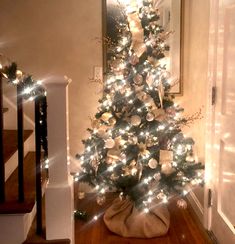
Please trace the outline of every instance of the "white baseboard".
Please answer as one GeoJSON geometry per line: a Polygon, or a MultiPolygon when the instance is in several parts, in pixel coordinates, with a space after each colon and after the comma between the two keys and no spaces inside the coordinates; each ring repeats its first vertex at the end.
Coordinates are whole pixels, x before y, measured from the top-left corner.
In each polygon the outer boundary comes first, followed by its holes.
{"type": "Polygon", "coordinates": [[[203,226],[204,220],[204,209],[200,202],[199,201],[197,197],[193,191],[191,191],[187,196],[187,198],[191,206],[199,219],[203,226]]]}

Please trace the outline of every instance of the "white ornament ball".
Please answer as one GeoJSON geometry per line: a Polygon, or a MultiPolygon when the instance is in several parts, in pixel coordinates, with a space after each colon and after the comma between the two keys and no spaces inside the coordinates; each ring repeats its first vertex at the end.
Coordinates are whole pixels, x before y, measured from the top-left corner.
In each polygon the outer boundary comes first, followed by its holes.
{"type": "Polygon", "coordinates": [[[114,147],[115,146],[115,142],[112,138],[108,138],[110,139],[107,139],[105,143],[105,147],[110,149],[114,147]]]}
{"type": "Polygon", "coordinates": [[[151,169],[155,169],[157,167],[158,163],[158,161],[156,159],[152,158],[151,158],[148,163],[148,165],[151,169]]]}
{"type": "Polygon", "coordinates": [[[154,115],[151,113],[147,113],[146,118],[147,122],[148,120],[149,122],[154,120],[154,115]]]}
{"type": "Polygon", "coordinates": [[[161,168],[161,172],[167,175],[171,174],[173,171],[173,169],[171,163],[165,163],[163,164],[162,164],[161,168]]]}
{"type": "Polygon", "coordinates": [[[135,126],[139,126],[141,124],[141,120],[140,116],[136,115],[133,115],[131,118],[131,124],[135,126]]]}

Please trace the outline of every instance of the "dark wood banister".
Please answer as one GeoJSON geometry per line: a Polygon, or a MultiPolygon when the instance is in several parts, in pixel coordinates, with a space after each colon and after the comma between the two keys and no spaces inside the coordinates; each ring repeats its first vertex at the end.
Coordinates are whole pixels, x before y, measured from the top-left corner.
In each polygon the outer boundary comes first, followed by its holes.
{"type": "Polygon", "coordinates": [[[19,202],[24,202],[24,158],[24,137],[23,132],[24,134],[23,115],[23,99],[22,92],[23,92],[20,85],[17,85],[17,115],[18,143],[18,198],[19,202]]]}
{"type": "Polygon", "coordinates": [[[4,151],[3,134],[3,99],[3,95],[2,80],[2,76],[0,73],[0,112],[1,110],[0,115],[0,201],[1,203],[5,201],[5,173],[4,156],[4,151]]]}
{"type": "MultiPolygon", "coordinates": [[[[35,147],[36,155],[35,164],[35,168],[36,182],[35,180],[36,188],[36,206],[37,210],[36,217],[36,230],[37,234],[42,235],[42,191],[41,184],[42,180],[41,167],[41,154],[42,133],[40,121],[40,112],[41,106],[45,106],[46,101],[45,97],[39,95],[35,99],[34,103],[35,123],[35,147]]],[[[17,113],[18,147],[18,202],[22,204],[25,200],[24,187],[24,127],[23,104],[23,93],[22,87],[19,83],[17,86],[17,113]]],[[[4,132],[3,107],[3,92],[2,75],[0,74],[0,129],[0,203],[4,203],[6,201],[5,192],[5,172],[4,153],[3,130],[4,132]]],[[[44,149],[44,157],[48,155],[47,146],[44,149]]]]}

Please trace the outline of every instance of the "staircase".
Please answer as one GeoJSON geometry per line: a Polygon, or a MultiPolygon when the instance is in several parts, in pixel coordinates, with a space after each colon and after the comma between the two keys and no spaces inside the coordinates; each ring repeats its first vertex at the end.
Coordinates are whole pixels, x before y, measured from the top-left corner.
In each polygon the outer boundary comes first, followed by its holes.
{"type": "Polygon", "coordinates": [[[20,83],[13,87],[15,90],[14,99],[7,95],[12,94],[8,83],[2,80],[3,78],[0,64],[0,177],[0,244],[37,244],[41,243],[68,244],[74,244],[73,197],[73,184],[68,173],[68,162],[67,151],[68,147],[67,132],[67,81],[61,80],[48,83],[47,90],[48,94],[46,99],[50,101],[48,123],[46,119],[46,106],[45,88],[36,86],[39,93],[34,94],[34,99],[29,102],[24,102],[23,96],[29,83],[36,84],[35,81],[27,80],[30,76],[26,76],[26,83],[24,84],[20,83]],[[47,130],[46,123],[48,127],[50,142],[47,147],[47,130]],[[50,154],[51,164],[46,159],[48,155],[48,146],[50,154]],[[29,114],[28,105],[31,104],[32,110],[29,114]],[[8,84],[7,90],[3,89],[8,84]],[[47,179],[50,175],[50,181],[47,179]]]}
{"type": "MultiPolygon", "coordinates": [[[[20,244],[26,239],[36,213],[36,164],[35,141],[34,125],[29,126],[27,122],[25,124],[28,128],[24,129],[24,123],[26,115],[22,114],[22,119],[21,123],[22,125],[21,132],[16,128],[12,129],[13,125],[17,126],[16,119],[18,114],[18,122],[19,120],[19,114],[17,112],[19,111],[13,103],[9,103],[9,99],[2,98],[1,105],[8,105],[9,108],[4,106],[2,109],[2,121],[4,125],[2,132],[3,152],[1,156],[1,166],[4,170],[4,179],[1,178],[1,184],[4,184],[4,200],[1,196],[0,208],[0,231],[1,241],[4,241],[4,244],[20,244]],[[22,170],[18,168],[21,155],[22,153],[22,170]],[[18,146],[21,139],[23,145],[18,146]],[[19,150],[23,150],[20,154],[19,150]]],[[[46,173],[44,169],[41,175],[41,181],[40,188],[46,185],[46,173]]],[[[31,120],[28,117],[27,120],[31,120]]]]}

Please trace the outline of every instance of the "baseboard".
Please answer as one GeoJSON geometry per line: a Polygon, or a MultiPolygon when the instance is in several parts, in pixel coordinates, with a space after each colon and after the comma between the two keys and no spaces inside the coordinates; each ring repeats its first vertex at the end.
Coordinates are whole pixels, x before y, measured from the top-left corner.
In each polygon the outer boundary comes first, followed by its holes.
{"type": "Polygon", "coordinates": [[[202,224],[203,226],[204,220],[203,216],[204,214],[204,209],[200,202],[199,201],[197,197],[193,191],[191,191],[187,196],[187,198],[192,208],[196,214],[198,218],[202,224]]]}

